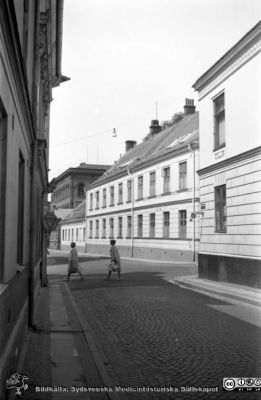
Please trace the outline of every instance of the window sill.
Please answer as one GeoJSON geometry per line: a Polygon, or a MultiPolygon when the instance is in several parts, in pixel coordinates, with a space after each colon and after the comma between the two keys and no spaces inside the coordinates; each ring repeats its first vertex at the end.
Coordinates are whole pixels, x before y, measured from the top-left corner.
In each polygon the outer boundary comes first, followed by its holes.
{"type": "Polygon", "coordinates": [[[171,194],[170,190],[169,192],[166,192],[162,193],[162,196],[170,195],[171,194]]]}
{"type": "Polygon", "coordinates": [[[145,199],[143,198],[142,196],[141,198],[137,198],[136,201],[140,201],[145,199]]]}
{"type": "Polygon", "coordinates": [[[93,211],[93,208],[90,208],[89,211],[93,211]]]}
{"type": "Polygon", "coordinates": [[[116,205],[114,204],[110,204],[109,207],[114,207],[116,205]]]}
{"type": "Polygon", "coordinates": [[[101,208],[97,207],[96,206],[95,210],[99,210],[101,208]]]}
{"type": "Polygon", "coordinates": [[[215,152],[227,146],[226,145],[224,142],[223,144],[222,144],[218,146],[213,149],[213,152],[215,152]]]}
{"type": "Polygon", "coordinates": [[[126,203],[131,203],[132,201],[131,200],[127,200],[126,203]]]}
{"type": "Polygon", "coordinates": [[[102,209],[105,209],[106,207],[107,206],[102,206],[102,209]]]}
{"type": "Polygon", "coordinates": [[[149,199],[157,197],[156,196],[156,194],[152,195],[151,195],[147,198],[149,199]]]}
{"type": "Polygon", "coordinates": [[[123,237],[122,236],[118,236],[117,239],[123,239],[123,237]]]}
{"type": "Polygon", "coordinates": [[[227,230],[215,230],[215,233],[221,233],[222,234],[227,233],[227,230]]]}
{"type": "Polygon", "coordinates": [[[117,203],[117,205],[122,205],[123,203],[124,202],[121,202],[117,203]]]}
{"type": "Polygon", "coordinates": [[[182,189],[177,190],[177,192],[175,193],[180,193],[184,192],[189,191],[189,188],[186,188],[182,189]]]}

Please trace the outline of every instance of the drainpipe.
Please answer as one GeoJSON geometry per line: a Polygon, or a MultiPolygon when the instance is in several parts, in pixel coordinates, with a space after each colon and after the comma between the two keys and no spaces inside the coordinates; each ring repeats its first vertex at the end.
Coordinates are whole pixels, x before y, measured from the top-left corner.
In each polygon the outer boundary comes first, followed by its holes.
{"type": "Polygon", "coordinates": [[[191,152],[192,156],[193,172],[193,180],[192,197],[192,201],[193,225],[193,231],[192,235],[193,235],[192,239],[193,251],[193,263],[195,260],[195,220],[195,150],[192,149],[192,146],[189,142],[188,146],[188,150],[191,152]]]}
{"type": "Polygon", "coordinates": [[[130,177],[131,177],[132,187],[132,192],[131,209],[131,256],[133,259],[134,255],[134,180],[133,176],[130,172],[128,168],[127,171],[127,172],[130,177]]]}

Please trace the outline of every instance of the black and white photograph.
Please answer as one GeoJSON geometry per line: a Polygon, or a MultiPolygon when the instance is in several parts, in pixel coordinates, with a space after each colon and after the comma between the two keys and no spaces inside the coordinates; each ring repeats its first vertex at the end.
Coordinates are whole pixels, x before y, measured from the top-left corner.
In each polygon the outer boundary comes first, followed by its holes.
{"type": "Polygon", "coordinates": [[[0,0],[0,400],[254,400],[261,397],[261,0],[0,0]]]}

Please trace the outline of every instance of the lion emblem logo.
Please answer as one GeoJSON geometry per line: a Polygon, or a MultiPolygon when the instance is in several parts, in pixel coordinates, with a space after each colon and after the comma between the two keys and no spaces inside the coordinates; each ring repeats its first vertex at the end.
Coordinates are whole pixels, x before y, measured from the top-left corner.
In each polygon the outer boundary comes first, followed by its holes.
{"type": "Polygon", "coordinates": [[[6,380],[6,388],[9,389],[16,389],[16,393],[17,395],[21,395],[22,394],[21,390],[23,389],[25,391],[29,388],[28,384],[24,382],[30,379],[28,377],[27,375],[23,375],[16,373],[6,380]]]}

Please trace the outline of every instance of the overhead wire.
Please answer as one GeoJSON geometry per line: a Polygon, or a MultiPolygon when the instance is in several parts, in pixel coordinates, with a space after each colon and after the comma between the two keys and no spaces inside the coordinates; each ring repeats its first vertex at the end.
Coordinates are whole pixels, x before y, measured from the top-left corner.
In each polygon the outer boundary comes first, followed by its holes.
{"type": "MultiPolygon", "coordinates": [[[[151,113],[151,108],[150,111],[147,111],[121,123],[116,126],[116,128],[112,128],[103,130],[94,134],[89,135],[74,139],[71,140],[66,142],[60,143],[55,144],[50,146],[51,148],[73,143],[81,141],[97,136],[107,133],[109,133],[113,132],[113,129],[117,129],[116,130],[120,127],[125,126],[142,117],[151,113]]],[[[180,97],[181,96],[178,96],[169,102],[162,105],[163,106],[158,107],[158,103],[157,106],[157,110],[159,109],[158,108],[162,109],[166,107],[171,104],[175,103],[180,97]]],[[[194,91],[189,94],[190,95],[196,91],[192,90],[194,91]]]]}

